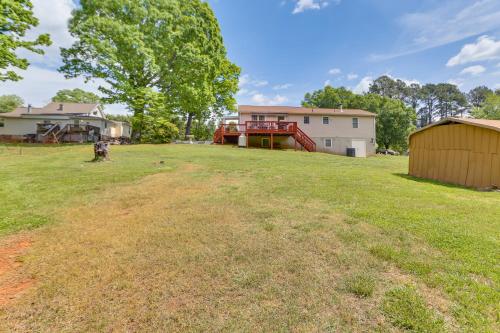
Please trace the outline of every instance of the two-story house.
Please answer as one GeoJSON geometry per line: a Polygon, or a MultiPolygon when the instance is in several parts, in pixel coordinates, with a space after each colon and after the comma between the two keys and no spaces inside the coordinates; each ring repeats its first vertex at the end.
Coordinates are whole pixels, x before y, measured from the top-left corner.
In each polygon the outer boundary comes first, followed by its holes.
{"type": "Polygon", "coordinates": [[[366,157],[376,153],[376,114],[364,110],[350,109],[326,109],[277,106],[257,106],[241,105],[238,109],[238,124],[227,124],[220,127],[214,138],[215,143],[234,142],[236,136],[245,136],[247,146],[270,148],[295,148],[299,147],[311,151],[317,151],[342,155],[347,155],[348,148],[355,149],[357,157],[366,157]]]}

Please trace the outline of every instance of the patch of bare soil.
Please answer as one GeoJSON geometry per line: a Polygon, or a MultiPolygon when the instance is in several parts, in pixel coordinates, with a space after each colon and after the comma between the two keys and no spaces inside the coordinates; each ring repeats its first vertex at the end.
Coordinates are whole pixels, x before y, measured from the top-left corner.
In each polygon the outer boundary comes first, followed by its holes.
{"type": "Polygon", "coordinates": [[[31,245],[31,240],[24,236],[18,236],[0,243],[0,308],[6,305],[27,289],[33,285],[34,281],[20,276],[19,269],[22,263],[19,259],[27,250],[31,245]]]}

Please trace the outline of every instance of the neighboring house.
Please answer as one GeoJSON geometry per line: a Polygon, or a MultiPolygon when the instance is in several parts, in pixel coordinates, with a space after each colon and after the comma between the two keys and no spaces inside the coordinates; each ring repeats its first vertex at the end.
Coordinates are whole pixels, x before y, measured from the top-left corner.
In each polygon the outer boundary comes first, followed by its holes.
{"type": "Polygon", "coordinates": [[[42,108],[34,108],[30,106],[18,108],[14,111],[9,113],[0,113],[0,141],[7,142],[38,142],[42,143],[65,142],[94,142],[99,140],[127,142],[130,141],[131,133],[131,128],[129,124],[125,122],[119,122],[106,119],[105,115],[100,104],[68,103],[61,103],[53,102],[42,108]]]}
{"type": "Polygon", "coordinates": [[[342,155],[346,155],[349,151],[355,150],[356,156],[363,157],[374,155],[376,151],[376,114],[367,111],[350,109],[327,109],[275,106],[255,106],[241,105],[238,110],[238,123],[220,126],[214,138],[215,143],[234,142],[236,136],[245,135],[247,146],[253,146],[271,148],[302,148],[309,151],[318,151],[342,155]]]}
{"type": "Polygon", "coordinates": [[[500,188],[500,120],[448,118],[423,128],[411,134],[410,139],[410,152],[409,175],[424,178],[476,188],[500,188]]]}

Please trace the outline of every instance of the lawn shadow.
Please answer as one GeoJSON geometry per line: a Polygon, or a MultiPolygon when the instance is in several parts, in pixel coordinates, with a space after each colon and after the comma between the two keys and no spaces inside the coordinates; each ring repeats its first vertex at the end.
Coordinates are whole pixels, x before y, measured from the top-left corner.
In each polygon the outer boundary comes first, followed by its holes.
{"type": "Polygon", "coordinates": [[[402,173],[393,173],[394,176],[397,176],[405,179],[408,180],[420,183],[424,183],[436,185],[450,188],[454,188],[467,190],[475,192],[484,192],[477,189],[456,184],[442,182],[440,181],[425,178],[421,178],[402,173]]]}

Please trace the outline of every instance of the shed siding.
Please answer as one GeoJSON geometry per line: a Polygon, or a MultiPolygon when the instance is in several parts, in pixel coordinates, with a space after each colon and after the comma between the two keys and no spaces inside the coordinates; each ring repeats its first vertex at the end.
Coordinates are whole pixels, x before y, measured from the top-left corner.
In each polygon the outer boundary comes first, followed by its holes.
{"type": "Polygon", "coordinates": [[[436,126],[412,135],[410,141],[410,155],[409,174],[416,177],[425,178],[478,188],[500,187],[500,132],[467,124],[451,124],[447,125],[436,126]]]}

